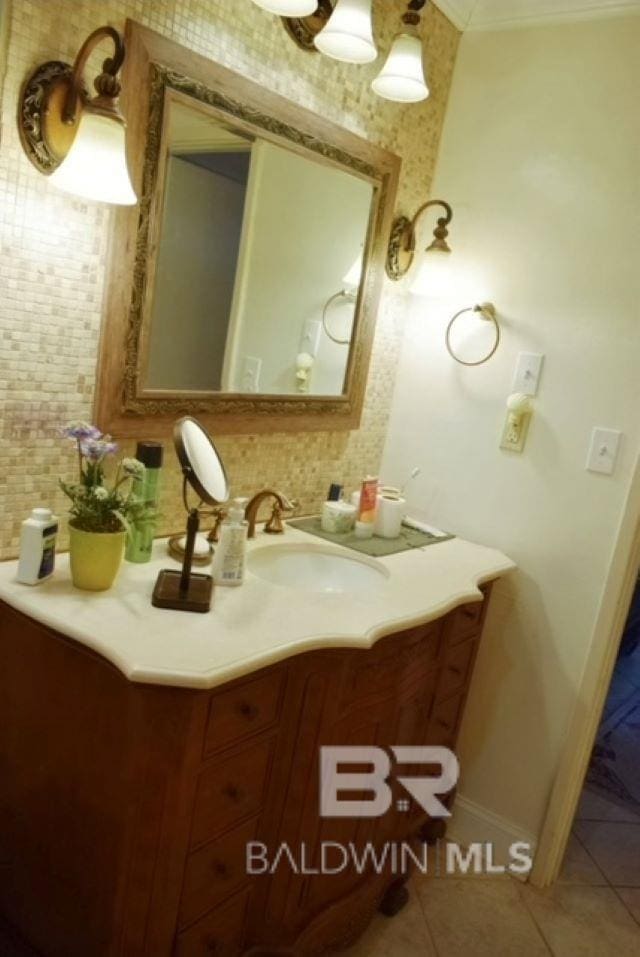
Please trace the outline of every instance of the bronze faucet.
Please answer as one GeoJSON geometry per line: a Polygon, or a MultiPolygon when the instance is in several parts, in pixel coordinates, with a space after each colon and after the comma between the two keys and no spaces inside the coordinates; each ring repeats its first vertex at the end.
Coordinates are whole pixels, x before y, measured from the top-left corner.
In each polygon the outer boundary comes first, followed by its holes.
{"type": "Polygon", "coordinates": [[[275,498],[271,516],[265,525],[264,531],[270,534],[281,534],[285,531],[281,516],[283,511],[292,511],[296,505],[287,500],[280,492],[269,489],[265,489],[252,496],[245,509],[245,517],[249,524],[248,531],[248,538],[254,538],[258,510],[262,502],[268,498],[275,498]]]}

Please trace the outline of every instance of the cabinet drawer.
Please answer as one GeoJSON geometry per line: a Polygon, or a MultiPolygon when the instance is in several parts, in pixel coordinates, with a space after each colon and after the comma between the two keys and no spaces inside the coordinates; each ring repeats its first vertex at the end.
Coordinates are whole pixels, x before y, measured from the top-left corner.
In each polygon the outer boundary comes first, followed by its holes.
{"type": "Polygon", "coordinates": [[[443,621],[438,620],[383,638],[365,655],[354,656],[345,684],[343,704],[352,710],[376,694],[388,694],[390,689],[397,689],[413,682],[435,668],[440,653],[443,631],[443,621]]]}
{"type": "Polygon", "coordinates": [[[272,725],[278,718],[284,685],[285,669],[279,669],[212,696],[210,703],[204,746],[204,751],[206,755],[272,725]]]}
{"type": "Polygon", "coordinates": [[[437,703],[434,707],[429,723],[427,739],[430,745],[449,747],[455,743],[456,735],[464,704],[465,695],[461,694],[437,703]]]}
{"type": "Polygon", "coordinates": [[[261,808],[271,766],[272,753],[276,740],[272,737],[244,748],[225,760],[218,761],[201,771],[197,787],[191,839],[191,847],[196,846],[216,836],[246,817],[256,816],[261,808]]]}
{"type": "Polygon", "coordinates": [[[458,691],[465,690],[474,661],[477,644],[477,639],[471,638],[464,642],[453,646],[446,651],[442,662],[441,669],[436,688],[436,700],[441,700],[449,697],[458,691]]]}
{"type": "Polygon", "coordinates": [[[447,632],[449,644],[455,644],[465,640],[468,637],[479,632],[481,626],[484,608],[484,601],[479,601],[463,605],[454,610],[449,617],[447,632]]]}
{"type": "Polygon", "coordinates": [[[244,937],[249,888],[220,907],[212,911],[192,926],[178,935],[173,957],[234,957],[242,953],[242,945],[244,937]]]}
{"type": "Polygon", "coordinates": [[[179,916],[180,927],[185,926],[235,892],[247,881],[246,856],[246,845],[254,840],[257,828],[257,818],[234,829],[220,838],[209,843],[190,854],[186,865],[179,916]]]}

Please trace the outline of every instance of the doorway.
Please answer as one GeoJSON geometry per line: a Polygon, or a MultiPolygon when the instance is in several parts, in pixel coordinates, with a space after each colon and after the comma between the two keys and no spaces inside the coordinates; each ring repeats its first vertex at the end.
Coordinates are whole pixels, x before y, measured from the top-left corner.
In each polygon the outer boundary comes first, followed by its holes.
{"type": "Polygon", "coordinates": [[[630,909],[640,915],[640,580],[637,580],[604,708],[598,728],[574,822],[561,877],[582,877],[587,883],[609,885],[630,909]]]}

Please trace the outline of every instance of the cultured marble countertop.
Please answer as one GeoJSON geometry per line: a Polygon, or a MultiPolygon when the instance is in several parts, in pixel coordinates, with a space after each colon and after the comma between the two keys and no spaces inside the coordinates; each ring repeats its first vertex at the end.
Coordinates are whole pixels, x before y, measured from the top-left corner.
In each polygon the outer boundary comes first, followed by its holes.
{"type": "MultiPolygon", "coordinates": [[[[501,552],[457,539],[377,559],[391,574],[367,590],[338,593],[313,592],[272,584],[247,571],[245,582],[239,587],[215,587],[211,612],[202,614],[156,609],[150,604],[153,587],[160,568],[179,568],[179,564],[169,557],[164,539],[155,542],[153,561],[143,565],[125,563],[112,590],[95,594],[75,589],[71,584],[67,554],[57,556],[55,575],[39,586],[26,586],[16,582],[16,561],[0,563],[0,599],[26,615],[101,654],[132,681],[204,689],[208,689],[299,653],[326,648],[368,648],[386,634],[440,617],[458,605],[483,598],[477,586],[513,570],[515,564],[501,552]]],[[[284,535],[271,536],[260,530],[248,549],[295,542],[327,549],[325,542],[289,526],[284,535]]],[[[358,554],[338,546],[327,546],[353,557],[358,554]]],[[[208,572],[208,567],[194,566],[196,572],[208,572]]]]}

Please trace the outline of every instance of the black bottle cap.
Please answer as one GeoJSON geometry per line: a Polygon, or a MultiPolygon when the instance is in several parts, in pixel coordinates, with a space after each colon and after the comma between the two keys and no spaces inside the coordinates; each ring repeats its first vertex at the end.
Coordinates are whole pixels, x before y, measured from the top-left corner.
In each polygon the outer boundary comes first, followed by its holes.
{"type": "Polygon", "coordinates": [[[162,468],[164,447],[161,443],[149,441],[140,441],[137,445],[135,457],[144,464],[146,468],[153,469],[157,469],[162,468]]]}

